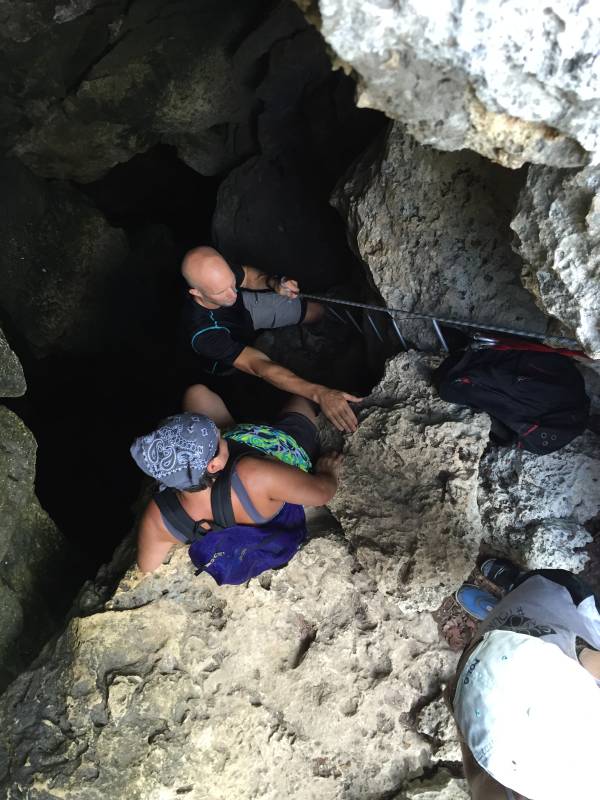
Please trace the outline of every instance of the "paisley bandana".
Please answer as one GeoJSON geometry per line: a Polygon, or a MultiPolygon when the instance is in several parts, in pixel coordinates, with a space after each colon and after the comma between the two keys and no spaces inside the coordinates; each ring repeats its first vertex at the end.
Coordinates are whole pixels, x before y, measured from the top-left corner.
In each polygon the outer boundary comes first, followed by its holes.
{"type": "Polygon", "coordinates": [[[214,422],[209,417],[199,414],[183,413],[166,418],[158,429],[147,435],[136,439],[130,449],[131,454],[139,467],[147,474],[167,486],[182,490],[198,485],[205,473],[207,465],[214,457],[218,447],[219,432],[214,422]]]}

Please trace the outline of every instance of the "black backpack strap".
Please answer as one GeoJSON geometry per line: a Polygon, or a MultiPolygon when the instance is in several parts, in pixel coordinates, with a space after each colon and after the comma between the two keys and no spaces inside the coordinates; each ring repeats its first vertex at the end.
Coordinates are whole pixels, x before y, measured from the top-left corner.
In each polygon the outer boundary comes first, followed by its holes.
{"type": "Polygon", "coordinates": [[[237,462],[243,457],[247,455],[257,458],[266,458],[266,454],[248,445],[239,443],[229,442],[230,456],[226,465],[219,475],[212,487],[211,494],[211,504],[213,519],[213,527],[218,529],[229,528],[236,524],[235,518],[231,501],[231,475],[237,462]]]}
{"type": "Polygon", "coordinates": [[[195,520],[190,517],[184,509],[181,504],[174,489],[168,487],[163,490],[154,494],[154,499],[163,517],[175,528],[190,541],[194,541],[202,537],[207,531],[202,528],[202,523],[208,522],[205,520],[195,520]]]}

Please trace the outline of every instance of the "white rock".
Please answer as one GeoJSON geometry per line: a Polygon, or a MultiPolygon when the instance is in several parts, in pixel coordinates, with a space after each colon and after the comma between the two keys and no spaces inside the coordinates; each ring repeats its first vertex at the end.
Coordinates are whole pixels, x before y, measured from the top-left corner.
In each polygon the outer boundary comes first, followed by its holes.
{"type": "Polygon", "coordinates": [[[319,0],[322,33],[341,61],[354,69],[359,75],[359,104],[379,109],[406,124],[410,133],[423,143],[446,151],[470,148],[506,166],[517,167],[527,161],[558,166],[574,166],[600,161],[600,61],[600,19],[593,1],[563,0],[525,2],[521,0],[495,3],[490,0],[444,0],[437,2],[362,0],[319,0]]]}

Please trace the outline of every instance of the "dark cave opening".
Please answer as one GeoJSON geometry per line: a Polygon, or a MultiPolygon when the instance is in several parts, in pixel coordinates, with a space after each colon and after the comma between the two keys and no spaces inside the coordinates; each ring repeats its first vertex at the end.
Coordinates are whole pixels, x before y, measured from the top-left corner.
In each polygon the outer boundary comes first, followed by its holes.
{"type": "MultiPolygon", "coordinates": [[[[40,502],[69,541],[77,567],[72,589],[85,577],[93,577],[99,565],[110,560],[115,548],[134,524],[134,508],[143,478],[127,452],[131,441],[163,417],[179,409],[182,390],[176,332],[185,288],[178,269],[185,250],[200,243],[214,243],[215,233],[212,223],[218,190],[225,176],[204,177],[183,163],[172,146],[160,145],[113,168],[105,177],[93,183],[75,185],[114,227],[124,230],[133,251],[148,238],[148,230],[160,231],[158,257],[153,263],[116,276],[106,297],[106,344],[88,352],[35,356],[8,319],[6,329],[23,365],[29,387],[26,396],[5,401],[24,421],[38,440],[36,491],[40,502]]],[[[267,210],[246,221],[251,230],[248,262],[261,266],[261,242],[269,240],[269,204],[281,204],[282,216],[300,208],[292,223],[290,257],[299,255],[293,244],[303,237],[303,227],[318,215],[329,214],[329,222],[314,234],[322,239],[323,261],[307,263],[303,288],[318,292],[340,283],[340,274],[355,294],[365,288],[361,266],[346,244],[342,222],[326,202],[337,175],[385,125],[382,115],[364,111],[355,135],[346,132],[344,145],[324,170],[317,169],[327,153],[322,146],[318,158],[309,138],[304,149],[293,148],[270,158],[268,168],[281,173],[281,182],[261,196],[267,210]],[[282,200],[281,187],[289,179],[290,190],[282,200]],[[308,169],[304,182],[298,176],[308,169]]],[[[352,390],[368,391],[377,378],[377,366],[347,378],[352,390]]],[[[364,350],[366,345],[348,324],[352,346],[364,350]]],[[[303,279],[301,257],[288,273],[303,279]]],[[[276,245],[279,264],[286,244],[284,236],[276,245]]],[[[305,347],[306,338],[297,338],[290,332],[295,347],[305,347]]],[[[225,253],[232,258],[232,242],[225,242],[225,253]]],[[[321,364],[323,375],[327,375],[329,364],[321,364]]],[[[353,102],[346,85],[346,102],[353,102]]],[[[325,132],[320,130],[315,135],[323,141],[325,132]]]]}

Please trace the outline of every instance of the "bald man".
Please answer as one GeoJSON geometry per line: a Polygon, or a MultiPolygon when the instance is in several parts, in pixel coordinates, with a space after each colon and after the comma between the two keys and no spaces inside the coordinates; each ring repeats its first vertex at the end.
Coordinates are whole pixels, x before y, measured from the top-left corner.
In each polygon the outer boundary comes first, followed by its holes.
{"type": "Polygon", "coordinates": [[[353,432],[357,426],[356,417],[348,402],[362,399],[344,392],[304,380],[250,345],[258,330],[315,322],[323,316],[323,308],[319,304],[299,299],[298,282],[260,272],[255,268],[227,262],[217,251],[209,247],[199,247],[187,252],[182,265],[182,274],[188,286],[189,298],[184,310],[185,336],[194,353],[202,359],[202,365],[213,381],[242,372],[251,380],[221,380],[217,388],[237,420],[245,418],[243,404],[260,393],[257,378],[283,392],[301,396],[318,404],[323,412],[339,431],[353,432]]]}

